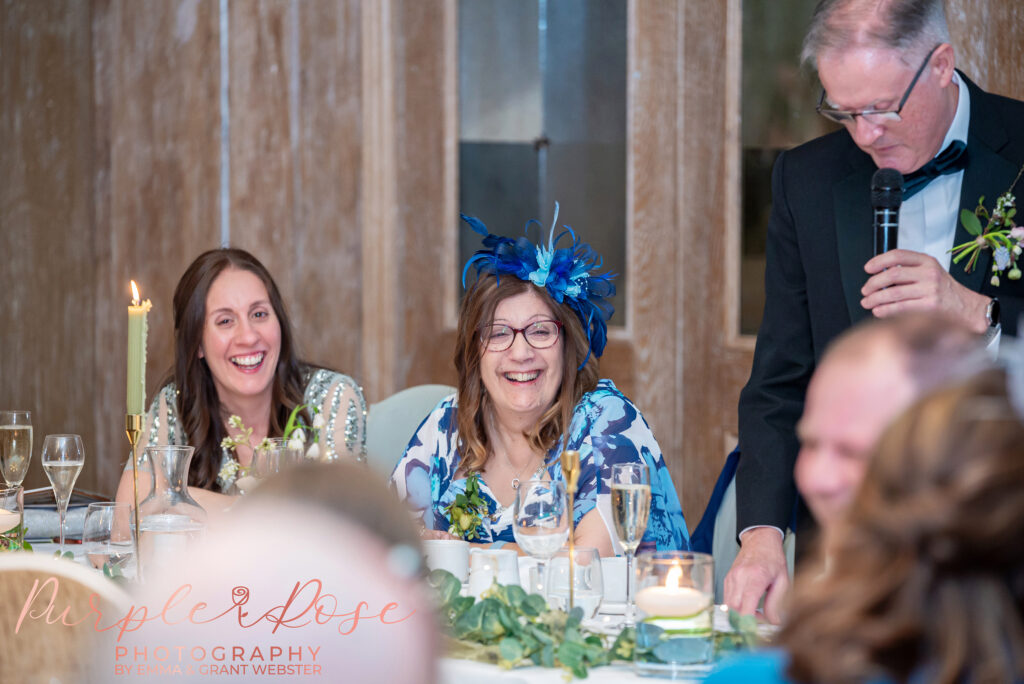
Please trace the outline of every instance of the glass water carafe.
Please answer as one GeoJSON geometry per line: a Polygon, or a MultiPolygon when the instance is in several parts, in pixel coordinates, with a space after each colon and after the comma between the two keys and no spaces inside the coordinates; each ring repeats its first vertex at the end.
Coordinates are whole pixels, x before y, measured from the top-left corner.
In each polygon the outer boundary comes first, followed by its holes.
{"type": "Polygon", "coordinates": [[[187,485],[189,468],[194,451],[192,446],[151,446],[144,449],[152,478],[152,487],[150,493],[139,505],[139,534],[138,538],[140,562],[147,574],[182,563],[190,550],[206,531],[207,513],[189,494],[187,485]]]}

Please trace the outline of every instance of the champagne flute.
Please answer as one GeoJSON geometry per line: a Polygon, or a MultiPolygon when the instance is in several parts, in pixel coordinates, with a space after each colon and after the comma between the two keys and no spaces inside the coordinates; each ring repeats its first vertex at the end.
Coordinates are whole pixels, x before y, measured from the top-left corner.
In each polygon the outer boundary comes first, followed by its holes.
{"type": "Polygon", "coordinates": [[[651,493],[648,467],[642,463],[625,463],[612,465],[611,497],[612,515],[616,534],[625,552],[627,561],[626,572],[626,600],[625,627],[635,626],[635,599],[632,594],[634,556],[646,530],[650,507],[651,493]]]}
{"type": "Polygon", "coordinates": [[[564,546],[569,534],[569,516],[572,512],[568,509],[565,488],[562,481],[555,480],[532,479],[517,490],[514,504],[513,531],[517,543],[521,549],[537,560],[537,582],[530,589],[539,589],[542,595],[546,593],[545,564],[564,546]]]}
{"type": "Polygon", "coordinates": [[[65,435],[47,435],[44,441],[41,458],[44,469],[52,485],[60,518],[60,551],[63,555],[65,548],[65,530],[67,509],[75,482],[84,464],[84,448],[80,435],[69,434],[65,435]]]}
{"type": "Polygon", "coordinates": [[[28,469],[32,453],[32,434],[31,415],[29,411],[6,411],[0,411],[0,474],[6,482],[8,487],[18,487],[22,485],[28,469]]]}

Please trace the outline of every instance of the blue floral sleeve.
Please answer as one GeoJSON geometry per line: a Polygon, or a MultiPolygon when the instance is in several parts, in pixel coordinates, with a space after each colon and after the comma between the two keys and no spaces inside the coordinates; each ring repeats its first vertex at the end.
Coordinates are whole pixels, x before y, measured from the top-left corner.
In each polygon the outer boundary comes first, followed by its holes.
{"type": "Polygon", "coordinates": [[[578,449],[581,454],[581,462],[592,475],[588,478],[581,477],[581,482],[586,481],[586,491],[581,487],[581,499],[585,493],[590,508],[597,507],[615,541],[611,517],[610,490],[612,466],[618,463],[642,462],[647,464],[650,472],[652,499],[648,526],[640,548],[689,549],[689,537],[679,500],[659,446],[647,423],[634,404],[621,394],[610,380],[600,380],[594,391],[585,395],[577,407],[571,426],[567,447],[578,449]]]}
{"type": "Polygon", "coordinates": [[[458,465],[458,457],[454,445],[457,440],[455,429],[456,410],[454,394],[442,401],[421,423],[392,474],[390,484],[400,498],[423,522],[428,529],[448,529],[447,520],[441,525],[435,525],[437,516],[434,511],[442,493],[450,487],[452,474],[458,465]]]}
{"type": "MultiPolygon", "coordinates": [[[[449,529],[449,520],[444,511],[466,487],[466,477],[455,478],[461,459],[458,452],[457,405],[455,394],[440,402],[421,424],[411,440],[391,477],[391,487],[428,529],[445,530],[449,529]]],[[[476,529],[477,537],[471,541],[479,543],[488,543],[499,540],[514,542],[512,527],[512,507],[504,508],[497,502],[485,481],[480,481],[480,493],[488,508],[481,525],[476,529]]]]}

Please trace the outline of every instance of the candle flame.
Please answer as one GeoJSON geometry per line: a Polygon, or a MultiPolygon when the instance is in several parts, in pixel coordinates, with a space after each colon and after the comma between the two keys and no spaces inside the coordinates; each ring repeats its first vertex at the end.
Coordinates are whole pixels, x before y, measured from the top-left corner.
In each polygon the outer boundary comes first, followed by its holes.
{"type": "Polygon", "coordinates": [[[137,306],[139,305],[139,300],[140,296],[138,288],[134,280],[130,280],[133,298],[132,299],[132,305],[137,306]]]}
{"type": "Polygon", "coordinates": [[[668,571],[666,575],[665,586],[669,588],[679,588],[681,580],[683,574],[682,569],[678,563],[675,563],[668,571]]]}

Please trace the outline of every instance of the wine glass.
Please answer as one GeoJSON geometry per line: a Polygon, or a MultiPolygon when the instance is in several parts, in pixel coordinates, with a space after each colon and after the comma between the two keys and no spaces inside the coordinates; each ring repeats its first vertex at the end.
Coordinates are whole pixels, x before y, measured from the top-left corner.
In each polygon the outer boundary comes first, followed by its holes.
{"type": "Polygon", "coordinates": [[[84,464],[85,453],[80,435],[68,434],[66,435],[47,435],[44,441],[41,458],[43,467],[52,485],[60,518],[60,552],[64,554],[66,515],[67,509],[75,482],[84,464]]]}
{"type": "Polygon", "coordinates": [[[32,434],[31,415],[29,411],[16,411],[6,410],[0,412],[0,474],[6,482],[8,487],[18,487],[22,485],[28,469],[32,453],[32,434]]]}
{"type": "Polygon", "coordinates": [[[128,502],[97,502],[89,504],[84,521],[83,534],[83,547],[89,561],[96,569],[103,569],[108,564],[112,571],[128,576],[135,550],[133,539],[131,520],[131,508],[128,502]]]}
{"type": "Polygon", "coordinates": [[[611,495],[612,515],[616,534],[626,554],[626,601],[625,626],[635,626],[635,603],[632,593],[634,556],[646,530],[650,507],[651,493],[648,467],[642,463],[624,463],[612,465],[611,495]]]}
{"type": "Polygon", "coordinates": [[[514,536],[521,549],[537,560],[537,580],[530,589],[539,589],[541,594],[545,593],[545,564],[564,546],[569,534],[569,516],[571,512],[568,508],[564,483],[557,480],[532,479],[517,490],[514,504],[513,529],[514,536]]]}
{"type": "Polygon", "coordinates": [[[563,547],[550,562],[547,584],[547,596],[553,607],[568,611],[573,607],[580,607],[583,612],[583,619],[589,619],[595,616],[603,598],[603,580],[601,560],[597,549],[590,547],[576,547],[572,550],[563,547]],[[571,596],[574,605],[569,605],[571,596]],[[570,554],[573,562],[569,564],[570,554]]]}

